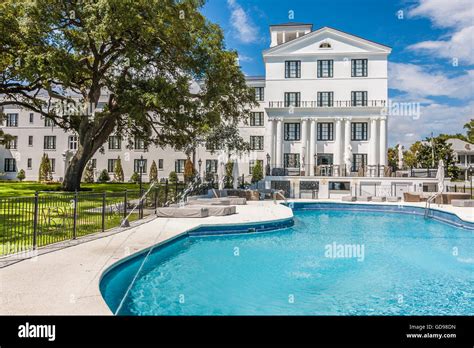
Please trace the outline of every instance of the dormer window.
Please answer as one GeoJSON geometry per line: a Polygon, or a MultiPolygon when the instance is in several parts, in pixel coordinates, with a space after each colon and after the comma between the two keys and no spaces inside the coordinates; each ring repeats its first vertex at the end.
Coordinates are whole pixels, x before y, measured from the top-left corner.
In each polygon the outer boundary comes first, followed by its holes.
{"type": "Polygon", "coordinates": [[[321,48],[326,49],[331,48],[331,44],[327,42],[324,42],[320,44],[319,48],[321,48]]]}

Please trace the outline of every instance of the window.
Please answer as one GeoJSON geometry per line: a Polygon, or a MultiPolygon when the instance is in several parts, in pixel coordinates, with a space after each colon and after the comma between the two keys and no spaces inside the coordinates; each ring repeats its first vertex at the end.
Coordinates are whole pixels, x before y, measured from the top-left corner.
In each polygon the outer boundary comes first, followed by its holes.
{"type": "Polygon", "coordinates": [[[331,48],[331,47],[330,43],[326,42],[324,42],[320,44],[319,47],[320,48],[331,48]]]}
{"type": "Polygon", "coordinates": [[[108,159],[108,164],[107,169],[109,173],[113,173],[114,171],[117,160],[118,159],[108,159]]]}
{"type": "Polygon", "coordinates": [[[332,78],[333,76],[333,60],[318,60],[317,63],[317,77],[320,78],[332,78]]]}
{"type": "Polygon", "coordinates": [[[264,137],[262,136],[250,136],[250,146],[251,150],[263,150],[264,146],[263,141],[264,143],[264,137]]]}
{"type": "Polygon", "coordinates": [[[139,173],[146,173],[147,171],[147,160],[145,159],[135,159],[134,162],[134,172],[139,173]],[[140,168],[140,164],[142,164],[142,168],[140,168]]]}
{"type": "Polygon", "coordinates": [[[9,141],[5,143],[5,148],[8,149],[17,149],[18,138],[17,136],[13,136],[9,141]]]}
{"type": "Polygon", "coordinates": [[[27,161],[27,169],[31,170],[32,168],[32,158],[28,158],[27,161]]]}
{"type": "Polygon", "coordinates": [[[15,113],[11,113],[6,115],[6,127],[18,127],[18,114],[15,113]]]}
{"type": "Polygon", "coordinates": [[[333,139],[333,123],[318,123],[317,126],[317,140],[320,141],[332,141],[333,139]]]}
{"type": "Polygon", "coordinates": [[[264,101],[264,87],[256,87],[254,88],[255,92],[255,96],[257,101],[264,101]]]}
{"type": "Polygon", "coordinates": [[[44,149],[47,150],[55,150],[56,148],[56,136],[44,136],[44,149]]]}
{"type": "Polygon", "coordinates": [[[358,171],[361,166],[365,166],[367,162],[367,154],[353,154],[352,169],[353,173],[354,172],[358,171]]]}
{"type": "Polygon", "coordinates": [[[121,148],[121,140],[120,136],[109,136],[108,142],[108,146],[109,150],[120,150],[121,148]]]}
{"type": "Polygon", "coordinates": [[[15,172],[16,170],[16,160],[13,158],[5,158],[4,163],[4,171],[7,172],[15,172]]]}
{"type": "Polygon", "coordinates": [[[285,100],[285,107],[299,107],[300,105],[300,92],[285,92],[285,96],[284,94],[285,100]]]}
{"type": "Polygon", "coordinates": [[[217,172],[218,164],[218,160],[206,160],[206,173],[216,174],[217,172]]]}
{"type": "Polygon", "coordinates": [[[351,76],[354,77],[367,77],[368,75],[367,67],[368,65],[368,60],[366,59],[352,59],[352,72],[351,76]]]}
{"type": "Polygon", "coordinates": [[[250,121],[250,125],[253,126],[263,126],[264,124],[264,113],[262,112],[252,112],[251,114],[250,121]]]}
{"type": "Polygon", "coordinates": [[[135,136],[134,143],[134,149],[137,150],[145,150],[145,144],[144,139],[143,139],[136,137],[135,136]]]}
{"type": "Polygon", "coordinates": [[[262,171],[264,167],[263,164],[263,160],[250,160],[249,163],[249,174],[251,174],[253,173],[253,169],[257,163],[259,163],[261,168],[262,168],[262,171]]]}
{"type": "Polygon", "coordinates": [[[93,169],[96,169],[97,167],[97,159],[91,159],[90,162],[91,160],[91,165],[93,169]]]}
{"type": "Polygon", "coordinates": [[[333,163],[333,154],[322,153],[318,153],[317,156],[317,165],[332,165],[333,163]]]}
{"type": "Polygon", "coordinates": [[[284,126],[284,140],[287,141],[299,141],[300,139],[300,123],[285,123],[284,126]]]}
{"type": "Polygon", "coordinates": [[[175,160],[175,172],[178,173],[184,173],[185,161],[187,160],[181,159],[177,159],[179,160],[175,160]]]}
{"type": "Polygon", "coordinates": [[[163,159],[159,159],[158,162],[158,168],[159,170],[163,170],[164,164],[163,159]]]}
{"type": "Polygon", "coordinates": [[[48,118],[45,118],[45,127],[54,127],[54,121],[53,123],[52,119],[48,118]]]}
{"type": "Polygon", "coordinates": [[[350,191],[350,182],[329,182],[329,190],[332,191],[350,191]]]}
{"type": "Polygon", "coordinates": [[[68,146],[69,150],[77,150],[78,144],[78,137],[73,135],[74,136],[69,136],[68,141],[68,146]]]}
{"type": "Polygon", "coordinates": [[[287,168],[299,168],[300,166],[300,154],[289,153],[285,153],[284,156],[284,167],[287,168]]]}
{"type": "Polygon", "coordinates": [[[367,134],[368,124],[365,122],[353,122],[351,125],[351,140],[354,141],[360,141],[367,140],[368,138],[368,132],[367,134]]]}
{"type": "Polygon", "coordinates": [[[28,136],[28,146],[33,146],[33,136],[28,136]]]}
{"type": "Polygon", "coordinates": [[[49,159],[50,163],[51,172],[54,173],[55,173],[55,168],[56,160],[53,158],[51,158],[49,159]]]}
{"type": "Polygon", "coordinates": [[[317,99],[318,107],[332,107],[333,105],[333,92],[318,92],[317,95],[317,99]]]}
{"type": "Polygon", "coordinates": [[[351,100],[352,106],[367,106],[367,91],[352,91],[351,94],[351,100]]]}
{"type": "Polygon", "coordinates": [[[301,62],[299,61],[285,61],[285,78],[300,78],[301,76],[301,62]]]}
{"type": "Polygon", "coordinates": [[[33,123],[34,121],[34,113],[30,113],[29,116],[29,123],[33,123]]]}

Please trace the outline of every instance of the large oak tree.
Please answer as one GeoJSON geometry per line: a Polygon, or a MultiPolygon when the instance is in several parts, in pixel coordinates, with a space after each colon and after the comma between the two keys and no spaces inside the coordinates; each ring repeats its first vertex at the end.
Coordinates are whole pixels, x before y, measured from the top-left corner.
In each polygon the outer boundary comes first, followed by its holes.
{"type": "Polygon", "coordinates": [[[78,135],[78,148],[67,168],[63,185],[64,190],[74,190],[79,188],[82,173],[87,163],[113,133],[130,139],[137,136],[145,140],[146,144],[155,144],[162,147],[168,146],[191,153],[196,146],[205,143],[209,146],[227,147],[232,150],[245,150],[247,145],[238,134],[236,124],[248,118],[250,108],[255,102],[252,90],[246,86],[245,79],[237,63],[237,53],[225,48],[221,29],[204,18],[199,11],[204,0],[5,0],[0,5],[0,94],[4,97],[0,105],[13,104],[35,111],[52,120],[55,125],[78,135]],[[100,98],[106,96],[105,106],[96,110],[100,98]]]}

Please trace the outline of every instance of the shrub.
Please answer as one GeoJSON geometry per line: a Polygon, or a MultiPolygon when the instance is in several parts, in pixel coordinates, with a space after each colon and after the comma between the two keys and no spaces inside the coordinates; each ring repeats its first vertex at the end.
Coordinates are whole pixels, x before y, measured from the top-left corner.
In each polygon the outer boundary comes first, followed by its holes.
{"type": "Polygon", "coordinates": [[[119,155],[115,164],[114,171],[114,181],[119,182],[123,182],[124,180],[124,175],[120,157],[119,155]]]}
{"type": "Polygon", "coordinates": [[[178,176],[176,172],[172,171],[171,173],[170,171],[169,178],[169,183],[174,183],[178,182],[178,176]]]}
{"type": "Polygon", "coordinates": [[[149,178],[150,182],[156,182],[158,179],[158,172],[156,162],[153,160],[151,165],[150,168],[149,178]]]}
{"type": "Polygon", "coordinates": [[[136,172],[134,172],[131,177],[130,180],[130,181],[134,183],[138,183],[140,180],[140,175],[136,172]]]}
{"type": "Polygon", "coordinates": [[[92,164],[93,163],[89,161],[87,165],[86,166],[83,176],[83,181],[87,183],[93,183],[94,181],[94,170],[92,164]]]}
{"type": "Polygon", "coordinates": [[[104,183],[110,181],[110,177],[108,172],[105,168],[100,174],[98,178],[98,181],[102,183],[104,183]]]}
{"type": "Polygon", "coordinates": [[[255,183],[263,179],[263,169],[260,161],[257,161],[252,171],[252,183],[255,183]]]}
{"type": "Polygon", "coordinates": [[[22,169],[20,169],[17,175],[17,179],[18,178],[20,182],[24,180],[25,178],[25,171],[22,169]]]}
{"type": "Polygon", "coordinates": [[[47,154],[43,154],[40,164],[39,171],[39,182],[48,182],[52,180],[52,171],[51,164],[49,158],[47,154]]]}
{"type": "Polygon", "coordinates": [[[191,182],[192,181],[195,174],[195,171],[194,166],[190,158],[187,158],[186,163],[185,161],[184,175],[184,179],[185,183],[191,182]]]}
{"type": "Polygon", "coordinates": [[[233,169],[234,163],[230,160],[226,163],[225,168],[224,186],[226,189],[233,188],[233,169]]]}

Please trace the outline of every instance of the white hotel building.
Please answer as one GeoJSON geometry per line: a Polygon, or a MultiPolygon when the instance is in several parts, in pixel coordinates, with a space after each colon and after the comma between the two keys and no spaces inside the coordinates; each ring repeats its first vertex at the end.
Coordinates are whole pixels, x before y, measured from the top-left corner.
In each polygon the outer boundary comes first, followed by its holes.
{"type": "MultiPolygon", "coordinates": [[[[271,47],[263,52],[265,77],[248,77],[248,85],[255,88],[260,107],[254,108],[250,124],[240,126],[241,135],[250,142],[253,149],[250,154],[239,159],[239,176],[244,175],[246,181],[250,182],[252,168],[258,160],[270,171],[265,170],[267,186],[282,187],[295,197],[300,193],[301,181],[310,181],[309,185],[316,185],[323,196],[330,196],[332,192],[343,191],[356,186],[358,177],[361,193],[364,183],[369,188],[375,183],[388,183],[387,178],[383,178],[387,163],[387,121],[384,110],[388,97],[387,74],[387,58],[391,51],[389,47],[326,26],[313,32],[311,24],[290,23],[270,26],[271,47]]],[[[16,137],[15,141],[0,150],[0,171],[5,179],[14,179],[18,170],[25,169],[27,180],[37,180],[41,156],[46,152],[52,161],[55,180],[62,180],[66,164],[77,147],[77,137],[49,124],[36,113],[11,107],[4,110],[7,115],[4,131],[16,137]]],[[[158,164],[159,178],[167,178],[171,170],[181,174],[184,170],[185,154],[172,150],[153,147],[145,149],[138,139],[132,149],[127,149],[125,140],[112,136],[104,146],[104,153],[96,153],[92,159],[97,174],[105,168],[112,173],[115,159],[120,155],[126,180],[137,170],[140,156],[146,159],[144,181],[153,160],[158,164]]],[[[196,162],[201,161],[200,173],[217,172],[222,160],[202,147],[196,150],[196,162]]],[[[394,191],[419,190],[418,184],[402,181],[394,191]]],[[[390,181],[391,191],[394,183],[390,181]]]]}

